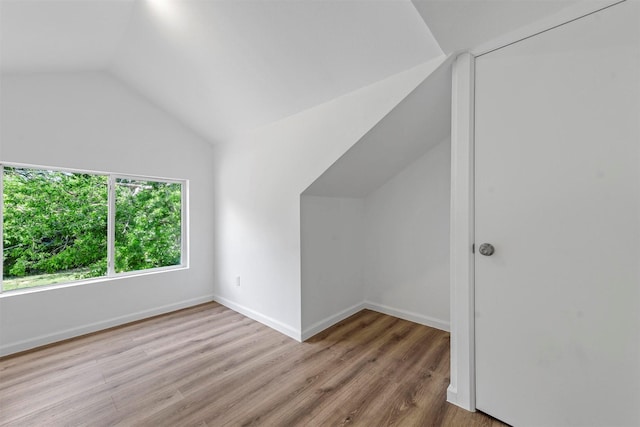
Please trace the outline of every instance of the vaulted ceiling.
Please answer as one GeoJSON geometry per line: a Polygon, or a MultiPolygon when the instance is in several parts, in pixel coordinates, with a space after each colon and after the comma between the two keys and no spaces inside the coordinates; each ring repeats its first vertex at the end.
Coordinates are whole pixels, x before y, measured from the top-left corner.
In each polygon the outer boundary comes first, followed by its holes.
{"type": "Polygon", "coordinates": [[[112,68],[117,75],[163,105],[171,105],[177,115],[202,132],[218,140],[229,138],[239,130],[259,126],[304,110],[442,55],[439,46],[410,2],[296,1],[221,1],[184,0],[167,3],[168,10],[155,9],[153,2],[140,3],[134,12],[127,38],[114,60],[112,68]]]}
{"type": "Polygon", "coordinates": [[[71,71],[103,69],[109,66],[115,56],[117,48],[123,43],[135,2],[131,0],[115,1],[88,1],[66,0],[35,1],[27,0],[0,0],[0,68],[2,72],[12,71],[16,72],[71,71]]]}
{"type": "Polygon", "coordinates": [[[578,0],[541,1],[537,0],[272,0],[0,0],[0,70],[4,73],[98,70],[108,71],[214,143],[227,141],[242,132],[294,114],[452,52],[469,49],[512,29],[558,11],[578,0]]]}
{"type": "Polygon", "coordinates": [[[443,50],[447,53],[471,49],[493,39],[527,25],[535,21],[551,15],[580,1],[595,3],[599,0],[412,0],[417,10],[433,33],[443,50]]]}

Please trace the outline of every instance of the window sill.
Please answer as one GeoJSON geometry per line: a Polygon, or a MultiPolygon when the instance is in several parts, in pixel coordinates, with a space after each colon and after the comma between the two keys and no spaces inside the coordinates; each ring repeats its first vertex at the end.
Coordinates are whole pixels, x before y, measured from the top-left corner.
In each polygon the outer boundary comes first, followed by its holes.
{"type": "Polygon", "coordinates": [[[127,279],[142,276],[159,274],[163,273],[188,270],[190,266],[184,265],[178,265],[180,266],[163,267],[132,272],[120,273],[110,276],[105,276],[78,281],[39,286],[35,287],[7,291],[0,293],[0,299],[16,296],[73,287],[105,282],[110,282],[116,280],[127,279]]]}

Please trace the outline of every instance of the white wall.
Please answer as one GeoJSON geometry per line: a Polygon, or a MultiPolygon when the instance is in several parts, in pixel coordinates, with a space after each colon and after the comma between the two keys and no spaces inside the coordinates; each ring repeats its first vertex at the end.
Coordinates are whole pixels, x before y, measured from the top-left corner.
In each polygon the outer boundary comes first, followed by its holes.
{"type": "Polygon", "coordinates": [[[441,62],[425,64],[339,98],[254,131],[220,147],[216,151],[216,260],[215,299],[229,307],[266,324],[296,339],[300,339],[301,335],[300,194],[322,173],[422,81],[441,62]],[[240,276],[240,286],[235,285],[240,276]]]}
{"type": "Polygon", "coordinates": [[[304,338],[309,337],[342,319],[362,309],[364,292],[363,279],[364,203],[363,199],[353,198],[323,197],[302,195],[301,200],[302,292],[302,321],[304,338]]]}
{"type": "Polygon", "coordinates": [[[364,245],[365,255],[363,267],[367,306],[382,312],[445,330],[449,330],[449,215],[450,193],[450,140],[446,139],[420,157],[382,186],[366,197],[364,209],[364,245]]]}
{"type": "Polygon", "coordinates": [[[90,284],[16,294],[6,293],[0,296],[0,354],[6,354],[163,312],[211,300],[213,291],[213,199],[212,147],[172,118],[128,89],[107,73],[89,72],[56,74],[2,74],[0,82],[0,156],[2,161],[154,176],[189,179],[190,269],[103,281],[90,284]]]}
{"type": "Polygon", "coordinates": [[[449,330],[449,216],[450,194],[450,141],[448,137],[416,159],[381,186],[363,198],[350,198],[303,195],[301,199],[302,259],[302,303],[303,339],[308,338],[364,307],[444,330],[449,330]]]}
{"type": "Polygon", "coordinates": [[[451,76],[450,61],[445,61],[305,190],[301,201],[302,211],[302,332],[305,339],[363,308],[369,308],[445,330],[449,329],[449,201],[451,76]],[[345,199],[364,206],[358,219],[354,210],[344,211],[345,199]],[[362,275],[361,280],[354,280],[358,268],[362,275]],[[361,251],[348,251],[358,244],[361,251]]]}

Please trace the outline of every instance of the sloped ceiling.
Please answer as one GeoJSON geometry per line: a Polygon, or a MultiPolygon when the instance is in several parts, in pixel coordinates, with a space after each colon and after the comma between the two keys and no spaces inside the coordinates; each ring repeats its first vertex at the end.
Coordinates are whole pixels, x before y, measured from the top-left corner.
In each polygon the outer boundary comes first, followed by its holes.
{"type": "Polygon", "coordinates": [[[446,60],[368,132],[321,176],[302,193],[308,195],[335,197],[365,197],[383,184],[416,159],[449,136],[451,128],[451,70],[452,56],[446,60]]]}
{"type": "Polygon", "coordinates": [[[106,68],[110,63],[122,41],[130,19],[134,4],[134,0],[121,0],[117,1],[99,0],[90,1],[64,0],[34,1],[28,0],[0,0],[0,68],[1,72],[66,71],[93,70],[106,68]]]}
{"type": "Polygon", "coordinates": [[[555,14],[579,3],[590,4],[583,10],[596,10],[613,2],[605,0],[412,0],[414,5],[434,35],[445,54],[460,51],[470,50],[503,35],[555,14]]]}
{"type": "Polygon", "coordinates": [[[297,113],[438,57],[447,52],[468,49],[502,33],[540,18],[578,0],[409,0],[55,0],[0,0],[0,71],[12,72],[107,70],[213,143],[229,141],[237,134],[297,113]]]}
{"type": "Polygon", "coordinates": [[[375,82],[439,56],[443,53],[410,1],[218,1],[183,0],[165,3],[166,9],[151,1],[138,3],[126,39],[111,67],[116,75],[179,117],[200,132],[219,142],[229,139],[240,130],[250,129],[291,115],[375,82]]]}
{"type": "Polygon", "coordinates": [[[0,0],[1,27],[0,32],[0,64],[3,72],[74,71],[104,68],[214,143],[224,142],[242,132],[291,115],[358,89],[443,55],[439,46],[409,0],[351,1],[173,0],[0,0]]]}

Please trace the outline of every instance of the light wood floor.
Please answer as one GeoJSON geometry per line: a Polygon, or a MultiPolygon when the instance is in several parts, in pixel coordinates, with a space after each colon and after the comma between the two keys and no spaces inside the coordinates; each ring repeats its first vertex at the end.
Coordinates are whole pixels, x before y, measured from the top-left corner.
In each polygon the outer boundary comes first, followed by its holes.
{"type": "Polygon", "coordinates": [[[481,413],[470,413],[445,402],[449,371],[449,333],[366,310],[355,315],[304,343],[299,343],[216,303],[210,303],[65,342],[0,360],[0,425],[19,426],[105,425],[194,426],[336,426],[349,425],[372,426],[498,426],[502,424],[481,413]]]}

